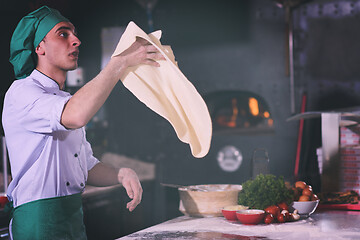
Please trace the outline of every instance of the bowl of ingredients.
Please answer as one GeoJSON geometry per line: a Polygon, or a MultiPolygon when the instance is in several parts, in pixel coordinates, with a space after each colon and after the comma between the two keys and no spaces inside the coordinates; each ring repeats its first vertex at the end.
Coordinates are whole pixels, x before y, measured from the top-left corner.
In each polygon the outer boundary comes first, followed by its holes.
{"type": "Polygon", "coordinates": [[[316,209],[319,203],[319,200],[314,200],[316,201],[295,201],[290,204],[290,210],[297,210],[298,212],[301,216],[310,216],[316,209]]]}
{"type": "Polygon", "coordinates": [[[237,219],[243,224],[248,225],[255,225],[263,221],[265,215],[265,211],[264,210],[254,209],[248,209],[244,210],[240,210],[236,212],[237,219]]]}
{"type": "Polygon", "coordinates": [[[307,216],[311,215],[316,209],[319,203],[319,199],[315,193],[314,195],[311,185],[306,184],[306,182],[300,181],[296,181],[294,188],[293,186],[294,197],[294,201],[289,206],[290,210],[297,210],[299,215],[307,216]]]}
{"type": "Polygon", "coordinates": [[[179,209],[184,215],[196,217],[215,217],[222,216],[222,209],[227,206],[233,206],[238,204],[238,195],[242,188],[241,185],[225,184],[213,184],[209,185],[197,185],[189,186],[178,188],[180,199],[179,209]]]}
{"type": "Polygon", "coordinates": [[[238,220],[236,214],[236,212],[240,210],[245,210],[249,208],[247,206],[239,205],[235,205],[233,206],[227,206],[222,209],[222,213],[225,218],[230,221],[236,221],[238,220]]]}

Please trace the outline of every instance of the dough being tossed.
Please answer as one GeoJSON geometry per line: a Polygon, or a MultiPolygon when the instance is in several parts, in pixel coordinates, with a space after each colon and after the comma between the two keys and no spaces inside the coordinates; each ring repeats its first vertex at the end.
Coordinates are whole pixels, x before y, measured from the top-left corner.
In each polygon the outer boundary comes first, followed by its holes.
{"type": "Polygon", "coordinates": [[[126,88],[130,90],[136,97],[148,107],[161,116],[168,120],[173,127],[178,137],[181,141],[190,145],[191,151],[193,156],[199,158],[203,157],[208,153],[210,146],[212,134],[212,124],[210,115],[207,107],[204,101],[193,85],[184,75],[178,67],[173,52],[169,46],[163,46],[160,41],[161,35],[161,30],[147,34],[133,22],[130,22],[127,27],[120,40],[112,57],[119,55],[128,48],[135,42],[137,37],[141,37],[156,47],[166,60],[158,61],[161,67],[155,67],[147,65],[139,65],[135,67],[128,68],[121,80],[126,88]]]}

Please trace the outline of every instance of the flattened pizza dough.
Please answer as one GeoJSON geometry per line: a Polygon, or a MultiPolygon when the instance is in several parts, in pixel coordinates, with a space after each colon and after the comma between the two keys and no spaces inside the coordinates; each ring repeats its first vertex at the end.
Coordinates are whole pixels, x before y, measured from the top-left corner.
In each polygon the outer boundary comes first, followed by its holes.
{"type": "Polygon", "coordinates": [[[212,123],[208,109],[204,101],[193,85],[188,80],[177,66],[173,52],[169,46],[164,46],[160,43],[161,31],[157,31],[149,34],[147,34],[133,22],[130,22],[127,27],[120,40],[112,57],[119,55],[128,48],[136,41],[136,37],[140,37],[147,40],[159,50],[166,60],[158,61],[161,67],[155,67],[147,65],[139,65],[135,67],[128,68],[121,80],[126,88],[130,91],[142,102],[148,107],[161,116],[168,120],[173,127],[178,137],[181,141],[190,145],[191,151],[193,156],[199,158],[203,157],[208,153],[210,146],[212,134],[212,123]]]}

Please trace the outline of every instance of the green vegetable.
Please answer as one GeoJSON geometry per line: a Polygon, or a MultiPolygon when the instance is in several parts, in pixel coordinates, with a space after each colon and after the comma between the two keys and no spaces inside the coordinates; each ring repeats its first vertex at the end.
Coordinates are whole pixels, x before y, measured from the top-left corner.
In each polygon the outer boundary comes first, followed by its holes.
{"type": "Polygon", "coordinates": [[[250,208],[255,209],[264,209],[269,206],[279,204],[277,203],[285,202],[289,204],[292,200],[293,196],[293,192],[286,187],[283,177],[277,177],[273,175],[269,174],[266,175],[260,174],[253,180],[248,180],[242,185],[242,189],[239,194],[239,200],[238,198],[239,205],[244,205],[250,208]]]}

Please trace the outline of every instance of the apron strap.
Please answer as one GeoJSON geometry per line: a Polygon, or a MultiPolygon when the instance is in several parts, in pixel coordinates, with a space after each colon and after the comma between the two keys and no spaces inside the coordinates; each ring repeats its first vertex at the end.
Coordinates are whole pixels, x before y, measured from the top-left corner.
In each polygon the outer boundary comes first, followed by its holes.
{"type": "Polygon", "coordinates": [[[54,240],[59,239],[66,239],[87,240],[85,228],[83,221],[83,215],[81,193],[72,195],[53,198],[43,199],[23,204],[15,208],[13,212],[12,227],[12,235],[14,240],[28,240],[32,239],[41,240],[50,239],[54,240]]]}

